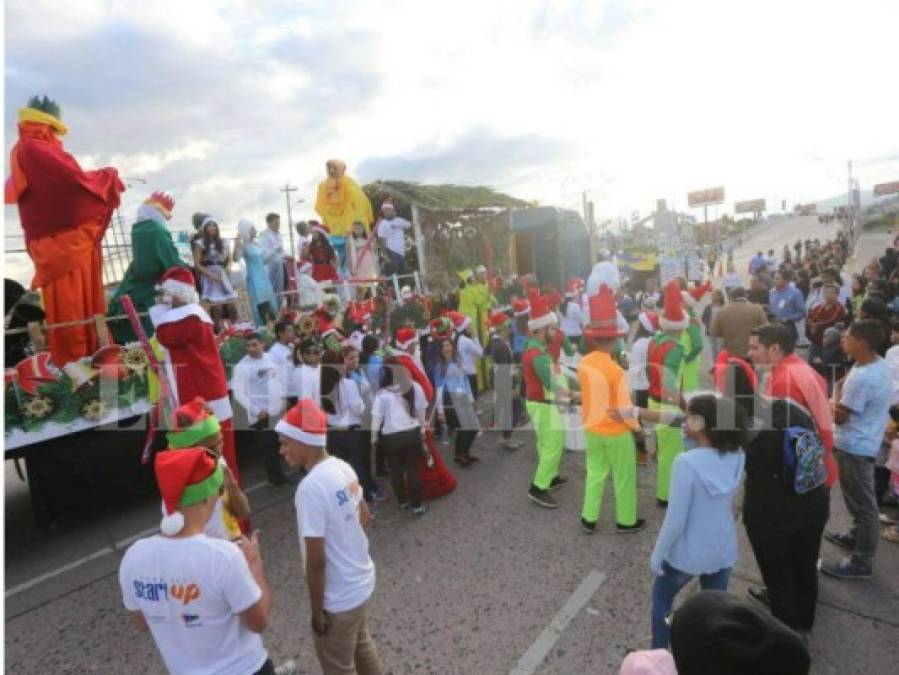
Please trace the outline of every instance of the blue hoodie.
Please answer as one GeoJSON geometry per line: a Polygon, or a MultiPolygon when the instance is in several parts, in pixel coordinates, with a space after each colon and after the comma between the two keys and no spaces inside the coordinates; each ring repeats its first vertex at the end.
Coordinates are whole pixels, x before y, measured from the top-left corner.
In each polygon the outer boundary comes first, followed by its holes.
{"type": "Polygon", "coordinates": [[[694,575],[713,573],[725,568],[733,567],[737,559],[737,539],[732,504],[732,498],[740,483],[746,457],[742,451],[722,454],[711,448],[697,448],[682,453],[674,460],[668,509],[651,557],[651,567],[655,574],[661,574],[663,560],[680,571],[694,575]]]}

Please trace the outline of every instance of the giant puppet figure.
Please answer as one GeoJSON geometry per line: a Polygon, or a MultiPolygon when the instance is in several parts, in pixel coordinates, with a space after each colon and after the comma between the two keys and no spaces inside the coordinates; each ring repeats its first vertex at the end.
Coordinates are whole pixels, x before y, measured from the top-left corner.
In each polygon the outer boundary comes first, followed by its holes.
{"type": "MultiPolygon", "coordinates": [[[[124,188],[114,167],[84,172],[74,157],[65,151],[59,137],[67,132],[57,103],[45,97],[34,96],[19,112],[19,139],[12,149],[10,157],[11,174],[5,184],[5,203],[18,205],[26,247],[36,269],[31,288],[40,289],[48,325],[77,321],[106,312],[102,275],[101,242],[124,188]]],[[[54,363],[60,366],[96,352],[98,339],[93,323],[49,330],[48,344],[54,363]]]]}
{"type": "Polygon", "coordinates": [[[374,219],[372,206],[368,198],[354,179],[346,175],[346,164],[340,160],[333,159],[326,162],[328,177],[318,185],[315,208],[330,234],[330,240],[339,258],[341,269],[345,263],[345,251],[346,237],[352,234],[353,222],[360,221],[368,231],[374,219]]]}

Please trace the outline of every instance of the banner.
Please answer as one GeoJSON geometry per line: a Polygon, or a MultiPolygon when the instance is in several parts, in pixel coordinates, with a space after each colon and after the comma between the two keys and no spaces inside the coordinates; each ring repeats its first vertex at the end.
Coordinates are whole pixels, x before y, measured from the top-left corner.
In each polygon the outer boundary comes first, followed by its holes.
{"type": "Polygon", "coordinates": [[[899,180],[886,183],[878,184],[874,186],[873,191],[874,196],[876,197],[899,193],[899,180]]]}
{"type": "Polygon", "coordinates": [[[684,275],[684,258],[664,258],[659,261],[660,271],[660,280],[662,286],[666,285],[670,280],[684,275]]]}
{"type": "Polygon", "coordinates": [[[766,211],[766,199],[755,199],[753,200],[741,201],[735,203],[735,213],[754,213],[766,211]]]}
{"type": "Polygon", "coordinates": [[[725,198],[725,190],[723,186],[718,187],[690,192],[688,194],[688,205],[692,208],[723,203],[725,198]]]}
{"type": "Polygon", "coordinates": [[[687,281],[702,281],[704,277],[704,262],[697,256],[691,256],[687,258],[687,281]]]}

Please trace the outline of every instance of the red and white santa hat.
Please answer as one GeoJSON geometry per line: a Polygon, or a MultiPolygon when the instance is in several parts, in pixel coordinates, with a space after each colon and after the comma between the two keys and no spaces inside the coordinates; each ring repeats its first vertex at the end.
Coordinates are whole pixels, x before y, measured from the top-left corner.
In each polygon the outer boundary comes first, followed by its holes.
{"type": "Polygon", "coordinates": [[[663,313],[659,320],[660,326],[662,330],[671,331],[677,331],[686,329],[689,324],[689,318],[684,309],[682,296],[679,285],[676,279],[671,279],[665,287],[663,300],[664,304],[663,313]]]}
{"type": "Polygon", "coordinates": [[[487,320],[488,330],[493,331],[505,325],[510,321],[510,317],[506,312],[500,311],[495,311],[490,313],[487,320]]]}
{"type": "Polygon", "coordinates": [[[312,232],[318,232],[326,237],[330,237],[330,231],[328,225],[324,223],[315,222],[310,228],[312,232]]]}
{"type": "Polygon", "coordinates": [[[517,317],[529,315],[530,310],[530,306],[528,300],[520,298],[513,298],[512,303],[513,316],[517,317]]]}
{"type": "Polygon", "coordinates": [[[162,290],[167,297],[172,298],[176,298],[186,303],[199,303],[200,299],[196,289],[193,275],[189,269],[185,267],[172,267],[165,272],[161,278],[158,288],[162,290]]]}
{"type": "Polygon", "coordinates": [[[653,333],[660,330],[659,315],[653,311],[644,311],[639,314],[638,320],[645,330],[651,333],[653,333]]]}
{"type": "Polygon", "coordinates": [[[581,294],[585,287],[584,281],[579,278],[576,277],[569,279],[565,287],[565,297],[575,297],[581,294]]]}
{"type": "Polygon", "coordinates": [[[223,470],[214,456],[202,447],[163,451],[156,455],[154,465],[157,482],[163,500],[164,514],[159,528],[164,535],[171,536],[177,535],[184,528],[184,516],[178,509],[199,503],[219,492],[224,480],[223,470]]]}
{"type": "Polygon", "coordinates": [[[583,330],[587,337],[595,339],[616,339],[620,334],[618,323],[615,293],[609,286],[602,284],[597,293],[589,297],[590,324],[583,330]]]}
{"type": "Polygon", "coordinates": [[[327,418],[321,407],[310,398],[306,397],[293,406],[275,426],[275,431],[303,444],[319,447],[326,447],[327,423],[327,418]]]}
{"type": "Polygon", "coordinates": [[[536,289],[530,288],[529,293],[530,317],[528,321],[528,330],[534,331],[553,326],[558,325],[558,317],[549,308],[546,298],[540,295],[536,289]]]}
{"type": "Polygon", "coordinates": [[[396,346],[404,351],[408,351],[418,339],[418,335],[416,329],[409,327],[402,327],[396,331],[395,342],[396,346]]]}
{"type": "Polygon", "coordinates": [[[448,312],[448,316],[453,323],[454,329],[456,332],[460,333],[467,329],[471,325],[471,320],[468,316],[456,311],[448,312]]]}
{"type": "Polygon", "coordinates": [[[711,280],[706,280],[706,282],[687,291],[682,291],[682,297],[687,306],[694,310],[699,306],[699,303],[704,295],[712,290],[712,284],[711,280]]]}

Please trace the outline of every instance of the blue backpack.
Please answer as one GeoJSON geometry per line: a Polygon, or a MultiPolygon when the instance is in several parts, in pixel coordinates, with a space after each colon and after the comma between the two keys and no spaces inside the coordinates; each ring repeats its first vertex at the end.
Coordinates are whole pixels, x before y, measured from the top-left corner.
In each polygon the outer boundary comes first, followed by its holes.
{"type": "Polygon", "coordinates": [[[794,426],[784,430],[783,453],[784,472],[783,476],[787,488],[797,495],[803,495],[819,487],[825,483],[827,474],[824,460],[825,450],[819,435],[813,430],[804,427],[794,426]]]}

